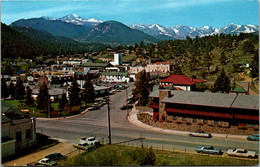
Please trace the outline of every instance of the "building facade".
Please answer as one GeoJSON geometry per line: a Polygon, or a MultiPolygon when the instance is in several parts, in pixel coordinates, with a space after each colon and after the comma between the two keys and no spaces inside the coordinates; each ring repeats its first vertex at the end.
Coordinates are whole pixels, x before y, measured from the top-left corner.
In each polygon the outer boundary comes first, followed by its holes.
{"type": "Polygon", "coordinates": [[[153,118],[156,122],[158,120],[163,121],[186,122],[197,124],[207,124],[215,126],[228,127],[231,125],[239,126],[242,125],[258,129],[259,117],[259,101],[258,96],[245,95],[231,94],[211,93],[199,92],[192,92],[173,90],[155,90],[149,97],[153,98],[153,102],[150,106],[153,110],[153,118]]]}
{"type": "Polygon", "coordinates": [[[1,145],[2,147],[2,159],[5,159],[23,151],[36,145],[36,120],[35,118],[31,118],[16,108],[12,106],[5,102],[2,102],[1,107],[2,113],[1,117],[2,121],[1,133],[2,141],[1,145]]]}

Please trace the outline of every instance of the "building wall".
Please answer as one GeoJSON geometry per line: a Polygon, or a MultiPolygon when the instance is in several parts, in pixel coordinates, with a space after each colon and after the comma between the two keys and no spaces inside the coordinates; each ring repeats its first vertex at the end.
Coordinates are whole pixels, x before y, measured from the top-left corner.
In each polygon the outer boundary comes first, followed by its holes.
{"type": "Polygon", "coordinates": [[[139,66],[135,66],[137,67],[130,67],[129,72],[132,73],[136,74],[140,72],[141,71],[145,70],[145,67],[139,66]]]}
{"type": "Polygon", "coordinates": [[[101,79],[102,81],[107,82],[129,82],[130,78],[129,77],[121,76],[123,77],[119,76],[102,76],[101,79]]]}
{"type": "Polygon", "coordinates": [[[16,132],[22,131],[21,132],[21,141],[16,141],[16,152],[18,152],[22,150],[32,146],[36,144],[36,132],[35,125],[36,123],[34,119],[32,119],[32,121],[25,123],[11,126],[10,133],[10,137],[14,139],[16,139],[16,132]],[[26,138],[26,130],[27,130],[30,129],[31,134],[29,138],[26,138]]]}
{"type": "Polygon", "coordinates": [[[114,55],[114,64],[117,65],[122,65],[122,54],[118,53],[117,53],[115,54],[114,55]]]}
{"type": "Polygon", "coordinates": [[[1,144],[1,151],[2,159],[8,158],[9,157],[15,155],[15,140],[12,140],[1,144]]]}
{"type": "Polygon", "coordinates": [[[165,64],[148,64],[146,67],[146,71],[149,72],[157,72],[166,73],[170,71],[170,65],[168,64],[169,65],[165,64]]]}
{"type": "Polygon", "coordinates": [[[1,137],[6,137],[10,136],[10,129],[11,123],[9,122],[4,122],[6,123],[2,123],[1,132],[1,137]]]}

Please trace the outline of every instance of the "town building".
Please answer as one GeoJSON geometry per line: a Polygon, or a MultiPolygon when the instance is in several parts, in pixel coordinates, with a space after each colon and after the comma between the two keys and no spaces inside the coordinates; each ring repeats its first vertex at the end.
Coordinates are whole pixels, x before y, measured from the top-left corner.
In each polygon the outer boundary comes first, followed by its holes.
{"type": "Polygon", "coordinates": [[[113,64],[111,65],[122,65],[123,58],[123,54],[119,53],[115,53],[114,56],[114,61],[109,63],[113,64]]]}
{"type": "Polygon", "coordinates": [[[130,78],[127,72],[102,72],[100,78],[103,82],[115,82],[113,83],[120,82],[129,82],[130,80],[130,78]]]}
{"type": "Polygon", "coordinates": [[[166,73],[170,71],[171,70],[170,66],[171,67],[169,62],[157,62],[153,64],[148,64],[145,69],[146,69],[146,72],[155,72],[160,74],[161,73],[166,73]]]}
{"type": "Polygon", "coordinates": [[[22,112],[13,106],[7,103],[2,101],[1,104],[1,114],[2,112],[1,118],[2,122],[1,133],[1,143],[2,155],[2,159],[5,159],[14,156],[14,155],[19,153],[36,145],[36,120],[35,118],[31,118],[26,114],[22,112]]]}
{"type": "Polygon", "coordinates": [[[178,90],[191,91],[195,90],[196,88],[196,83],[201,82],[205,82],[205,81],[200,79],[190,78],[186,76],[182,75],[170,75],[169,77],[161,80],[159,84],[162,87],[170,87],[178,90]]]}
{"type": "Polygon", "coordinates": [[[205,124],[215,126],[226,127],[230,127],[230,125],[238,126],[243,125],[257,129],[259,128],[259,96],[246,95],[230,94],[198,92],[187,91],[169,90],[156,90],[151,93],[149,97],[153,98],[153,103],[149,105],[153,110],[153,119],[155,120],[177,122],[184,123],[188,122],[192,124],[205,124]]]}

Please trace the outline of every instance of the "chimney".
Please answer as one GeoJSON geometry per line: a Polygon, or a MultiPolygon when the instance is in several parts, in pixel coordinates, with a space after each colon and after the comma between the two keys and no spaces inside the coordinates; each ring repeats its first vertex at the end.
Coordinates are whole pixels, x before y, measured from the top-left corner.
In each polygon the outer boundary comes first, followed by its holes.
{"type": "Polygon", "coordinates": [[[159,93],[159,121],[165,121],[167,118],[167,114],[165,110],[165,103],[162,103],[162,100],[167,97],[167,98],[171,97],[171,91],[169,90],[160,90],[159,93]]]}

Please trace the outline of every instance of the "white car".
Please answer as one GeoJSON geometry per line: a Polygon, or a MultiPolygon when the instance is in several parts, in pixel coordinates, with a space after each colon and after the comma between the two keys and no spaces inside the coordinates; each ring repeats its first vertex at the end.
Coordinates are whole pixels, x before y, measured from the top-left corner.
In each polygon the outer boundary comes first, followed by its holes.
{"type": "Polygon", "coordinates": [[[209,133],[205,133],[204,131],[195,131],[197,132],[192,132],[188,133],[189,136],[200,137],[205,137],[209,138],[213,136],[209,133]]]}
{"type": "Polygon", "coordinates": [[[245,149],[235,148],[237,149],[228,149],[227,154],[227,155],[232,156],[246,157],[249,158],[256,158],[257,156],[256,152],[252,151],[249,151],[245,149]]]}
{"type": "Polygon", "coordinates": [[[50,160],[49,158],[44,158],[37,161],[37,163],[41,165],[50,166],[56,166],[57,164],[57,162],[55,161],[50,160]]]}
{"type": "Polygon", "coordinates": [[[80,139],[80,143],[84,143],[85,141],[88,145],[92,146],[100,144],[100,141],[95,139],[95,137],[90,137],[88,138],[84,137],[80,139]]]}
{"type": "Polygon", "coordinates": [[[87,142],[81,142],[77,144],[72,145],[76,148],[79,149],[86,150],[90,147],[87,142]]]}

